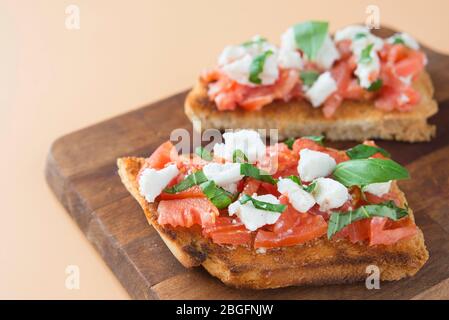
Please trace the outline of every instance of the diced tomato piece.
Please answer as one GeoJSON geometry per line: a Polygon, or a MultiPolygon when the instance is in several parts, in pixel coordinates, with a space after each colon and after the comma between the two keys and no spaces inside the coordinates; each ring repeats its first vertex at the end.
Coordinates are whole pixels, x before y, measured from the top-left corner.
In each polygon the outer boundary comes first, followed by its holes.
{"type": "Polygon", "coordinates": [[[343,59],[347,59],[352,56],[352,50],[351,45],[352,47],[352,41],[349,39],[345,39],[347,40],[343,40],[336,43],[337,50],[339,51],[342,60],[343,59]]]}
{"type": "Polygon", "coordinates": [[[191,198],[168,200],[163,200],[159,202],[158,209],[158,223],[161,225],[170,225],[174,227],[180,226],[183,227],[190,227],[196,224],[204,227],[213,224],[219,213],[218,209],[206,198],[197,197],[195,198],[191,198]]]}
{"type": "Polygon", "coordinates": [[[189,198],[206,197],[205,195],[199,186],[194,186],[184,191],[173,194],[162,192],[159,196],[159,200],[165,200],[182,199],[189,198]]]}
{"type": "Polygon", "coordinates": [[[177,156],[176,149],[173,144],[169,141],[167,141],[161,145],[154,151],[150,157],[146,159],[145,164],[148,167],[156,169],[160,169],[164,168],[167,163],[174,161],[173,156],[175,152],[177,156]]]}
{"type": "Polygon", "coordinates": [[[252,195],[258,191],[261,184],[261,181],[257,180],[253,178],[247,178],[244,185],[242,193],[246,194],[251,196],[252,195]]]}
{"type": "Polygon", "coordinates": [[[241,245],[251,245],[252,241],[252,232],[246,229],[245,226],[234,218],[228,217],[217,217],[215,224],[214,224],[203,229],[203,233],[206,237],[210,237],[214,243],[218,244],[241,245]]]}
{"type": "Polygon", "coordinates": [[[399,61],[395,64],[395,71],[398,76],[402,77],[413,76],[419,73],[423,70],[424,66],[424,60],[423,53],[419,52],[413,52],[406,58],[399,61]]]}
{"type": "Polygon", "coordinates": [[[335,113],[338,107],[342,104],[343,100],[343,98],[339,93],[335,93],[329,97],[325,102],[323,108],[323,113],[326,118],[331,118],[335,113]]]}
{"type": "Polygon", "coordinates": [[[368,240],[370,236],[370,229],[371,219],[363,219],[352,223],[344,228],[333,236],[336,238],[345,238],[349,239],[353,243],[368,240]]]}
{"type": "Polygon", "coordinates": [[[417,233],[417,229],[415,224],[408,218],[404,218],[409,220],[409,224],[404,226],[390,229],[387,229],[386,226],[389,218],[377,217],[371,218],[370,233],[370,238],[369,245],[377,245],[381,244],[386,245],[391,245],[405,238],[413,236],[417,233]]]}
{"type": "Polygon", "coordinates": [[[403,205],[402,200],[400,196],[397,192],[391,191],[381,196],[383,197],[379,197],[375,195],[368,192],[364,192],[365,199],[368,204],[377,204],[382,203],[388,201],[393,201],[396,205],[400,207],[403,205]]]}
{"type": "Polygon", "coordinates": [[[288,146],[284,143],[278,143],[267,147],[266,157],[263,162],[259,163],[259,166],[268,172],[274,174],[272,175],[276,178],[280,176],[297,175],[297,162],[299,158],[298,154],[288,148],[288,146]]]}
{"type": "Polygon", "coordinates": [[[268,96],[264,96],[252,97],[247,99],[240,103],[240,105],[243,109],[247,110],[256,111],[261,110],[265,105],[269,104],[274,100],[274,96],[272,95],[266,95],[268,96]]]}

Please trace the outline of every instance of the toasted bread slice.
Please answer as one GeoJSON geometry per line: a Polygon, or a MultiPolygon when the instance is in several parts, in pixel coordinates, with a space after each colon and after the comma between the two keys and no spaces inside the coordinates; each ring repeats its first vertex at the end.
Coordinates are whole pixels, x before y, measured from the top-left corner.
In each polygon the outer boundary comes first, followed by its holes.
{"type": "Polygon", "coordinates": [[[188,95],[185,102],[185,113],[194,124],[196,131],[215,128],[220,130],[245,128],[250,129],[278,129],[280,140],[292,137],[311,135],[325,135],[328,140],[352,140],[361,141],[374,138],[412,142],[429,141],[435,134],[436,130],[435,126],[427,124],[427,119],[438,111],[437,102],[432,98],[434,90],[429,74],[424,71],[415,82],[414,87],[421,94],[421,101],[411,112],[402,112],[396,111],[386,112],[374,107],[373,102],[344,101],[332,118],[325,118],[320,108],[313,108],[306,100],[285,102],[277,101],[264,107],[259,111],[248,111],[238,108],[233,111],[218,111],[214,102],[210,101],[207,94],[207,85],[199,81],[188,95]]]}
{"type": "MultiPolygon", "coordinates": [[[[367,265],[376,265],[380,270],[381,280],[395,280],[414,275],[428,259],[428,255],[421,230],[412,238],[404,239],[393,245],[388,246],[380,245],[371,247],[363,244],[353,244],[346,240],[332,241],[322,238],[300,245],[266,250],[265,254],[243,246],[235,247],[218,245],[203,237],[199,228],[175,228],[159,225],[157,221],[157,203],[149,203],[140,195],[137,180],[138,173],[144,163],[144,158],[118,158],[118,171],[124,185],[142,207],[148,221],[157,231],[168,247],[179,261],[185,267],[203,266],[209,273],[231,286],[257,289],[274,288],[296,285],[315,285],[345,283],[363,280],[367,277],[366,269],[367,265]]],[[[410,217],[414,219],[410,210],[410,217]]]]}

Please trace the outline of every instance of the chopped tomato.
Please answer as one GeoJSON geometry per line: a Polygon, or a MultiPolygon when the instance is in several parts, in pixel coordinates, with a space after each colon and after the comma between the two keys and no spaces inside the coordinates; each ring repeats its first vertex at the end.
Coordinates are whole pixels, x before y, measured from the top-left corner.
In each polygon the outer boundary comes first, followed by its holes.
{"type": "Polygon", "coordinates": [[[305,138],[299,138],[294,142],[293,146],[293,150],[297,155],[303,149],[307,149],[321,152],[326,153],[330,156],[334,158],[338,165],[338,163],[343,162],[349,160],[349,158],[345,152],[330,148],[327,148],[309,139],[305,138]]]}
{"type": "Polygon", "coordinates": [[[300,244],[319,237],[325,234],[327,230],[327,224],[322,216],[316,216],[306,213],[300,213],[294,209],[291,205],[289,205],[285,196],[281,196],[280,202],[288,205],[286,210],[282,214],[271,230],[265,230],[261,229],[257,231],[254,246],[256,248],[268,248],[284,246],[290,246],[300,244]]]}
{"type": "Polygon", "coordinates": [[[261,184],[261,181],[257,180],[253,178],[247,178],[244,185],[242,192],[243,193],[251,196],[252,195],[258,191],[261,184]]]}
{"type": "Polygon", "coordinates": [[[368,192],[365,192],[364,195],[366,202],[370,204],[377,204],[392,200],[397,206],[401,207],[403,205],[402,200],[400,196],[397,192],[391,191],[382,196],[382,197],[377,196],[368,192]]]}
{"type": "Polygon", "coordinates": [[[158,223],[161,225],[170,225],[174,227],[180,226],[183,227],[190,227],[196,224],[202,226],[207,226],[213,224],[219,213],[218,209],[206,198],[197,197],[195,198],[189,198],[169,200],[164,200],[160,201],[157,209],[158,215],[158,223]]]}
{"type": "Polygon", "coordinates": [[[184,191],[172,194],[164,192],[162,192],[159,196],[159,200],[165,200],[182,199],[189,198],[206,197],[205,195],[199,186],[194,186],[184,191]]]}
{"type": "Polygon", "coordinates": [[[368,240],[370,236],[370,231],[371,219],[363,219],[352,223],[344,228],[333,236],[336,238],[345,238],[349,239],[353,243],[368,240]]]}
{"type": "Polygon", "coordinates": [[[272,173],[275,178],[282,176],[297,175],[297,162],[299,158],[297,153],[294,152],[294,150],[290,150],[285,143],[278,143],[267,147],[266,157],[263,162],[260,163],[259,166],[268,172],[272,173]]]}
{"type": "Polygon", "coordinates": [[[417,228],[415,224],[408,218],[404,218],[409,221],[402,222],[402,226],[390,228],[387,228],[388,219],[381,217],[375,217],[371,219],[370,232],[370,238],[369,245],[377,245],[381,244],[386,245],[390,245],[395,243],[402,239],[407,238],[413,236],[417,233],[417,228]]]}
{"type": "Polygon", "coordinates": [[[203,234],[206,236],[211,238],[214,243],[218,244],[241,245],[251,245],[252,241],[252,232],[246,229],[244,225],[240,222],[233,218],[229,217],[218,217],[215,222],[215,224],[210,226],[203,229],[203,234]]]}
{"type": "Polygon", "coordinates": [[[168,163],[174,161],[173,156],[174,152],[176,153],[176,149],[173,144],[172,144],[169,140],[161,145],[154,151],[150,157],[146,159],[146,166],[151,168],[158,169],[162,169],[168,163]]]}

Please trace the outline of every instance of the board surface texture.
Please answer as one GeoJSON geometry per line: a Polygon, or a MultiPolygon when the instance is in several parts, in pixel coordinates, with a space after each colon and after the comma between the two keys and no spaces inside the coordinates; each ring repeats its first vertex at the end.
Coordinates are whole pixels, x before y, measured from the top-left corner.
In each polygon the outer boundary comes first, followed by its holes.
{"type": "MultiPolygon", "coordinates": [[[[414,212],[418,225],[422,228],[431,258],[416,276],[395,282],[383,282],[379,290],[367,290],[364,283],[316,287],[294,287],[271,290],[254,291],[228,288],[201,268],[186,269],[177,262],[154,229],[148,224],[140,207],[121,183],[117,173],[116,158],[126,156],[148,156],[163,142],[168,139],[172,130],[176,128],[185,128],[191,131],[191,125],[183,112],[184,92],[125,114],[64,136],[54,142],[48,156],[46,170],[46,179],[53,192],[79,226],[132,297],[139,299],[424,299],[449,298],[449,61],[448,57],[425,48],[429,61],[428,70],[433,80],[440,109],[439,113],[430,120],[437,125],[437,136],[432,142],[413,144],[379,141],[379,145],[390,151],[394,159],[407,166],[413,179],[400,183],[414,212]]],[[[329,144],[339,148],[351,147],[355,142],[341,142],[329,144]]],[[[389,29],[381,29],[381,33],[391,33],[389,29]]]]}

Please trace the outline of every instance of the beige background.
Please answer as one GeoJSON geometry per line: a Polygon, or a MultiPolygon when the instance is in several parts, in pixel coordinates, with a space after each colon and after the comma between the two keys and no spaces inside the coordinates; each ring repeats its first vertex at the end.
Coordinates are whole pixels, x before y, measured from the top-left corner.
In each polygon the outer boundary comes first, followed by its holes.
{"type": "Polygon", "coordinates": [[[259,33],[276,42],[280,34],[291,24],[304,19],[316,18],[330,21],[333,30],[346,24],[365,20],[366,4],[377,4],[381,8],[381,22],[405,30],[427,45],[449,53],[449,0],[405,1],[310,1],[214,1],[210,0],[170,1],[114,1],[0,0],[0,143],[2,147],[0,185],[0,298],[58,298],[67,299],[90,298],[115,299],[128,298],[127,294],[101,259],[50,192],[44,180],[43,171],[46,154],[52,141],[59,136],[187,88],[192,84],[201,69],[212,64],[224,45],[244,41],[254,34],[259,33]],[[65,28],[65,7],[74,3],[80,7],[81,30],[70,31],[65,28]],[[80,290],[65,289],[66,265],[78,265],[80,269],[80,290]]]}

